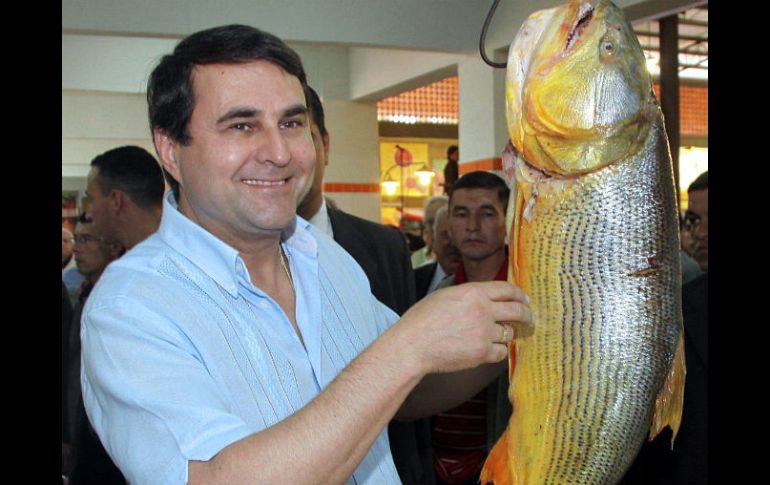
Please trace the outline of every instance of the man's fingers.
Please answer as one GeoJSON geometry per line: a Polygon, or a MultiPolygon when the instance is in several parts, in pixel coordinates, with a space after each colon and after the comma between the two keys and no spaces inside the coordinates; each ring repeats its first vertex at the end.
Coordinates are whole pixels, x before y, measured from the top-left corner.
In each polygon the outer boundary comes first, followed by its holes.
{"type": "Polygon", "coordinates": [[[486,282],[479,282],[467,283],[464,285],[472,285],[477,287],[484,292],[488,299],[492,301],[498,301],[502,302],[509,301],[516,301],[528,305],[530,301],[529,296],[524,293],[520,288],[505,281],[488,281],[486,282]]]}
{"type": "Polygon", "coordinates": [[[516,328],[516,324],[522,324],[531,325],[533,322],[533,316],[531,310],[524,304],[520,302],[492,302],[490,305],[490,311],[495,322],[502,323],[506,323],[516,328]]]}
{"type": "Polygon", "coordinates": [[[495,330],[498,332],[497,336],[492,339],[493,343],[502,344],[506,344],[512,340],[514,333],[513,329],[510,324],[510,322],[498,322],[494,325],[500,330],[495,330]]]}
{"type": "Polygon", "coordinates": [[[505,359],[508,355],[508,346],[505,344],[497,344],[497,343],[492,346],[491,355],[491,359],[490,363],[494,363],[499,362],[505,359]]]}

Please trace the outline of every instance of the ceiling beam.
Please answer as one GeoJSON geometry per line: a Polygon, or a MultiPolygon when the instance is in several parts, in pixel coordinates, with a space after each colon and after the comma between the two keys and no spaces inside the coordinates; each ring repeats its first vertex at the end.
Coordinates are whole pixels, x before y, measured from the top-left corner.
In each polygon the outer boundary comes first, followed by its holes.
{"type": "Polygon", "coordinates": [[[708,4],[708,0],[700,0],[696,1],[690,0],[648,0],[627,7],[623,9],[626,17],[631,23],[639,23],[652,20],[657,20],[680,12],[689,9],[703,6],[708,4]]]}
{"type": "MultiPolygon", "coordinates": [[[[678,38],[679,40],[702,41],[708,41],[708,37],[689,35],[679,35],[678,38]]],[[[655,38],[659,37],[659,33],[650,31],[635,31],[635,34],[639,37],[651,37],[655,38]]]]}

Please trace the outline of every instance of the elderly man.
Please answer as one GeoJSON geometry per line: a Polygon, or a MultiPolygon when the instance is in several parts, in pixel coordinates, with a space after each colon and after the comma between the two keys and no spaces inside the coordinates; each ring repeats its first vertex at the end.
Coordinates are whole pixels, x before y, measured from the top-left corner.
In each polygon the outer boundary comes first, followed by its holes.
{"type": "Polygon", "coordinates": [[[436,258],[435,262],[423,265],[415,270],[415,282],[418,300],[435,290],[444,278],[449,275],[453,275],[461,261],[461,256],[456,247],[452,244],[449,234],[448,207],[443,205],[435,214],[433,226],[433,247],[436,258]]]}
{"type": "Polygon", "coordinates": [[[433,251],[432,242],[433,231],[432,227],[434,220],[436,211],[441,207],[446,205],[448,201],[447,197],[443,195],[429,197],[424,204],[424,219],[422,232],[422,236],[425,246],[413,252],[411,257],[412,267],[416,269],[421,266],[432,262],[436,259],[433,251]]]}
{"type": "Polygon", "coordinates": [[[384,428],[394,416],[412,420],[450,407],[478,392],[501,371],[511,333],[504,321],[533,321],[521,290],[505,282],[488,282],[438,291],[399,317],[370,294],[366,275],[346,251],[296,214],[297,206],[310,188],[316,161],[305,96],[306,76],[298,55],[275,36],[248,26],[232,25],[200,31],[181,41],[151,73],[147,92],[153,140],[172,190],[165,198],[160,229],[109,267],[90,296],[83,315],[83,393],[91,423],[129,482],[137,484],[304,483],[398,484],[384,428]]]}
{"type": "Polygon", "coordinates": [[[85,276],[85,285],[75,304],[71,323],[67,337],[65,368],[67,401],[64,412],[66,433],[63,439],[63,473],[69,474],[71,485],[98,483],[105,485],[126,483],[124,479],[103,448],[100,442],[94,435],[88,422],[83,404],[80,388],[80,366],[81,350],[80,333],[82,308],[91,291],[108,264],[120,256],[125,251],[119,243],[108,243],[95,232],[93,222],[81,214],[75,228],[73,253],[77,268],[85,276]]]}
{"type": "Polygon", "coordinates": [[[73,235],[71,231],[65,227],[62,227],[62,281],[67,290],[71,306],[76,303],[80,290],[80,288],[84,280],[84,275],[78,270],[73,257],[73,235]]]}

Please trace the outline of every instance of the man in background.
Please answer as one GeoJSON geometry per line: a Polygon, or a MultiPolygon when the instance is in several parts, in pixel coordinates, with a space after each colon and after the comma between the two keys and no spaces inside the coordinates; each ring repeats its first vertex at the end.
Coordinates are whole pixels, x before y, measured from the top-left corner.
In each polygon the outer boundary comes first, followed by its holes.
{"type": "MultiPolygon", "coordinates": [[[[449,238],[461,255],[461,260],[453,275],[446,277],[437,287],[441,288],[471,282],[494,281],[507,281],[508,261],[505,220],[510,191],[504,179],[490,172],[478,171],[465,174],[457,180],[451,193],[448,206],[449,238]]],[[[433,417],[431,430],[435,470],[438,484],[469,485],[477,484],[483,462],[506,427],[512,411],[507,395],[509,385],[507,374],[501,369],[500,376],[468,401],[433,417]]]]}
{"type": "Polygon", "coordinates": [[[693,240],[693,256],[703,271],[708,273],[708,170],[700,175],[692,182],[688,188],[688,208],[685,214],[685,227],[691,233],[693,240]]]}
{"type": "Polygon", "coordinates": [[[424,219],[422,231],[422,236],[425,246],[413,252],[411,256],[412,267],[416,268],[434,261],[435,257],[433,250],[433,225],[436,211],[441,207],[446,205],[448,201],[447,197],[443,195],[433,196],[427,199],[424,204],[424,219]]]}
{"type": "Polygon", "coordinates": [[[450,195],[454,184],[459,175],[459,148],[455,145],[451,145],[447,150],[447,163],[444,169],[444,194],[450,195]]]}
{"type": "Polygon", "coordinates": [[[363,269],[370,283],[372,291],[376,298],[400,315],[415,303],[414,277],[409,258],[409,253],[406,241],[398,229],[369,221],[349,214],[339,209],[328,206],[323,191],[323,182],[325,170],[329,160],[330,137],[325,124],[325,114],[320,98],[313,88],[308,86],[306,94],[310,116],[310,128],[317,159],[312,186],[297,208],[297,214],[331,237],[349,253],[363,269]]]}
{"type": "Polygon", "coordinates": [[[69,475],[69,485],[98,484],[102,485],[121,484],[126,483],[122,475],[105,451],[101,443],[91,428],[86,415],[80,388],[80,322],[83,306],[93,287],[109,263],[119,257],[125,251],[119,243],[108,243],[95,232],[92,221],[81,215],[75,227],[74,244],[74,258],[78,269],[85,277],[83,288],[74,307],[67,339],[65,364],[66,390],[67,400],[63,414],[65,421],[62,451],[63,473],[69,475]]]}
{"type": "MultiPolygon", "coordinates": [[[[415,303],[414,275],[409,258],[409,251],[405,239],[398,229],[369,221],[346,213],[328,205],[323,193],[324,172],[329,160],[330,137],[325,124],[325,114],[321,100],[313,88],[308,86],[306,94],[310,116],[310,129],[316,153],[316,164],[312,187],[298,206],[297,213],[336,241],[352,256],[365,272],[375,297],[400,315],[415,303]]],[[[401,481],[406,485],[431,485],[433,478],[429,439],[429,420],[424,419],[411,422],[392,421],[388,428],[391,451],[401,481]]]]}
{"type": "Polygon", "coordinates": [[[433,225],[433,249],[436,256],[436,261],[421,266],[415,270],[415,283],[418,300],[435,290],[444,278],[454,273],[461,261],[461,255],[452,243],[449,234],[448,210],[447,206],[441,206],[436,213],[433,225]]]}
{"type": "Polygon", "coordinates": [[[157,230],[160,223],[162,208],[162,199],[165,187],[160,166],[154,157],[140,146],[123,146],[108,151],[96,157],[91,163],[91,169],[88,175],[86,192],[89,200],[86,216],[92,220],[97,232],[108,242],[117,242],[128,250],[157,230]]]}
{"type": "Polygon", "coordinates": [[[73,246],[73,234],[66,228],[62,226],[62,271],[69,265],[72,260],[73,246]]]}
{"type": "Polygon", "coordinates": [[[66,287],[71,304],[74,305],[77,299],[78,293],[84,277],[77,269],[73,255],[73,233],[67,228],[62,226],[62,281],[66,287]]]}

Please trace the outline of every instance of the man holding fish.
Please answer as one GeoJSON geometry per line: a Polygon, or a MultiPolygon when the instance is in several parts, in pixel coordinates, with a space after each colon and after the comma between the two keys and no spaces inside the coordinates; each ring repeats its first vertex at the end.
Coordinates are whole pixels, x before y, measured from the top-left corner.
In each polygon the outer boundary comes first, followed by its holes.
{"type": "Polygon", "coordinates": [[[233,25],[201,31],[186,38],[152,72],[148,88],[150,122],[155,146],[172,191],[166,195],[160,229],[107,269],[83,311],[83,394],[89,418],[108,452],[133,484],[306,483],[390,484],[399,482],[388,448],[386,425],[393,418],[411,419],[431,415],[467,400],[500,374],[513,322],[532,323],[525,293],[505,281],[473,283],[434,292],[400,317],[372,296],[366,276],[353,259],[332,240],[294,214],[312,182],[315,152],[309,128],[305,74],[298,56],[278,38],[248,26],[233,25]]]}

